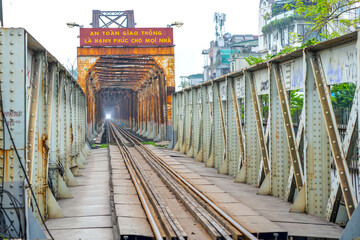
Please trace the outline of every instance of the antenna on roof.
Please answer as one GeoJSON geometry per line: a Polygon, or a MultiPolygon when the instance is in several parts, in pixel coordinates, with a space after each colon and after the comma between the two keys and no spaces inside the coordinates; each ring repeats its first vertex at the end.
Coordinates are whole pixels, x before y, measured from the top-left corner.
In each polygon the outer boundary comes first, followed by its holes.
{"type": "Polygon", "coordinates": [[[226,14],[222,13],[215,12],[214,15],[215,28],[216,36],[217,39],[223,37],[225,32],[225,28],[226,14]]]}

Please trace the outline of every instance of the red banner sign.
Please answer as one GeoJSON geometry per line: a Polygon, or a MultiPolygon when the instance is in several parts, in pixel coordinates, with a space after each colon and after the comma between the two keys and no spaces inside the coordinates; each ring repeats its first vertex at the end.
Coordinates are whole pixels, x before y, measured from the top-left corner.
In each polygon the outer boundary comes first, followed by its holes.
{"type": "Polygon", "coordinates": [[[109,46],[173,46],[173,28],[80,28],[80,46],[92,46],[96,47],[109,46]]]}

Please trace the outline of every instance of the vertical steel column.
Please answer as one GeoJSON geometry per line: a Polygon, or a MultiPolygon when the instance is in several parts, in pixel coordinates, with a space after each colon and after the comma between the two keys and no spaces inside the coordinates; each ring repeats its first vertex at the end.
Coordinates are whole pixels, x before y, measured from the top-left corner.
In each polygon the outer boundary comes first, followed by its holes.
{"type": "Polygon", "coordinates": [[[227,155],[229,163],[229,174],[235,177],[237,174],[239,169],[238,166],[240,165],[239,161],[243,161],[244,157],[243,153],[243,145],[241,133],[241,128],[239,116],[238,112],[237,99],[235,91],[235,78],[227,78],[227,102],[226,107],[227,105],[227,134],[228,138],[227,145],[227,155]]]}
{"type": "Polygon", "coordinates": [[[304,103],[305,113],[304,117],[305,121],[304,128],[304,168],[306,180],[306,213],[322,217],[326,209],[326,205],[330,192],[331,172],[330,155],[331,153],[328,138],[324,138],[326,135],[326,128],[321,111],[321,105],[316,88],[314,76],[310,66],[310,56],[306,52],[304,59],[307,63],[303,65],[306,69],[306,78],[304,92],[304,103]]]}
{"type": "Polygon", "coordinates": [[[26,76],[24,69],[31,70],[27,66],[26,62],[27,50],[27,36],[24,29],[0,29],[0,88],[1,102],[0,107],[2,114],[0,114],[0,181],[3,185],[1,187],[9,192],[20,203],[18,207],[14,206],[4,193],[0,195],[0,204],[4,211],[10,218],[1,223],[9,227],[12,223],[14,225],[7,230],[12,233],[13,237],[20,238],[15,232],[21,226],[24,231],[26,230],[25,212],[28,199],[25,199],[25,188],[24,184],[25,180],[24,173],[19,162],[25,167],[27,158],[26,151],[28,147],[25,140],[27,131],[27,109],[26,105],[28,94],[28,89],[27,84],[31,81],[26,76]],[[15,211],[20,211],[21,215],[20,221],[17,220],[16,214],[10,214],[15,211]],[[10,135],[12,135],[15,145],[11,142],[10,135]],[[15,148],[17,149],[20,159],[16,155],[15,148]],[[9,128],[6,127],[5,120],[7,121],[9,128]]]}
{"type": "Polygon", "coordinates": [[[260,162],[261,156],[259,146],[259,141],[258,137],[256,121],[254,121],[255,110],[254,105],[252,102],[252,90],[250,86],[253,80],[249,77],[251,73],[247,72],[244,72],[245,80],[245,139],[246,145],[245,143],[246,163],[246,182],[255,186],[257,185],[257,178],[258,170],[260,167],[260,162]]]}
{"type": "Polygon", "coordinates": [[[288,101],[285,88],[277,82],[279,81],[277,74],[274,77],[273,64],[268,64],[269,72],[268,72],[270,84],[269,102],[270,102],[269,113],[270,125],[266,127],[269,128],[269,135],[270,139],[269,146],[269,161],[271,165],[271,194],[284,199],[290,167],[290,160],[289,151],[296,151],[293,146],[288,149],[287,141],[293,141],[290,143],[295,143],[295,135],[287,135],[286,128],[291,131],[292,127],[291,114],[290,110],[286,108],[288,101]],[[284,124],[283,118],[285,118],[286,124],[284,124]],[[280,99],[278,96],[280,93],[280,99]]]}
{"type": "MultiPolygon", "coordinates": [[[[240,161],[241,163],[241,170],[239,170],[243,172],[236,173],[236,177],[235,181],[238,182],[245,182],[246,180],[246,173],[245,152],[245,143],[243,135],[241,116],[242,113],[240,107],[239,109],[238,101],[235,84],[236,79],[232,78],[230,81],[231,96],[232,99],[233,111],[235,118],[235,123],[237,140],[236,142],[240,148],[236,148],[239,150],[239,154],[238,165],[240,168],[240,161]]],[[[233,141],[229,140],[229,144],[233,141]]],[[[231,121],[229,119],[229,125],[231,121]]],[[[244,74],[242,77],[245,78],[244,74]]],[[[239,81],[239,86],[240,84],[240,78],[239,81]]],[[[240,87],[239,90],[240,92],[240,87]]]]}
{"type": "Polygon", "coordinates": [[[202,100],[203,98],[203,87],[201,87],[197,89],[196,99],[197,111],[198,111],[197,116],[197,135],[196,135],[194,140],[195,145],[194,149],[195,153],[195,161],[200,162],[204,161],[203,160],[203,128],[203,107],[204,101],[202,100]]]}
{"type": "Polygon", "coordinates": [[[222,159],[218,159],[220,160],[218,170],[219,168],[219,173],[224,174],[228,174],[228,166],[227,145],[227,140],[226,121],[227,117],[226,119],[227,114],[226,113],[227,109],[226,106],[224,109],[223,104],[224,106],[223,101],[225,102],[225,106],[227,105],[227,79],[223,82],[219,82],[217,86],[217,90],[218,102],[220,117],[221,134],[222,136],[223,148],[222,159]]]}

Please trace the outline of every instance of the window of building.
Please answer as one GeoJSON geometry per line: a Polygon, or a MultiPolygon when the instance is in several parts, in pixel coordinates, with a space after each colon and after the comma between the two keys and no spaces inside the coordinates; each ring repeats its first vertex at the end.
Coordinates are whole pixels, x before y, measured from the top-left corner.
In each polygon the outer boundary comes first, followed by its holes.
{"type": "Polygon", "coordinates": [[[297,31],[298,37],[303,39],[305,34],[305,28],[304,24],[298,24],[297,27],[297,31]]]}
{"type": "Polygon", "coordinates": [[[269,34],[268,37],[268,42],[269,50],[270,50],[272,45],[271,38],[271,34],[269,34]]]}
{"type": "Polygon", "coordinates": [[[264,35],[264,46],[267,46],[268,42],[267,39],[267,35],[264,35]]]}
{"type": "Polygon", "coordinates": [[[288,28],[288,44],[292,44],[293,43],[292,34],[290,34],[294,32],[295,25],[294,27],[294,25],[290,25],[288,28]]]}
{"type": "Polygon", "coordinates": [[[284,28],[282,29],[281,30],[281,46],[284,47],[286,45],[285,40],[285,28],[284,28]]]}

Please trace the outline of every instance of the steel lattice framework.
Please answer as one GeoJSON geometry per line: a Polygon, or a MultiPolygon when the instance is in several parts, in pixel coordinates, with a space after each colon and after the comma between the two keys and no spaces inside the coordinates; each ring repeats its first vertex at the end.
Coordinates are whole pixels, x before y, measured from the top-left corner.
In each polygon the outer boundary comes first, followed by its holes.
{"type": "Polygon", "coordinates": [[[349,219],[356,208],[359,196],[358,176],[359,168],[357,152],[358,144],[359,99],[358,95],[360,83],[359,64],[359,51],[360,41],[357,32],[350,34],[297,51],[193,87],[188,88],[173,94],[173,148],[192,157],[197,161],[203,161],[207,166],[217,168],[220,173],[234,176],[236,181],[251,184],[260,188],[258,194],[268,194],[279,197],[293,203],[292,210],[322,217],[334,223],[340,211],[340,199],[344,199],[347,215],[349,219]],[[330,89],[333,84],[351,83],[356,86],[348,123],[344,126],[337,124],[334,109],[332,105],[330,89]],[[293,122],[290,92],[298,89],[303,97],[303,106],[299,124],[293,122]]]}
{"type": "Polygon", "coordinates": [[[93,10],[93,14],[92,27],[95,28],[109,28],[113,27],[120,28],[135,28],[134,12],[133,10],[119,11],[107,11],[93,10]]]}

